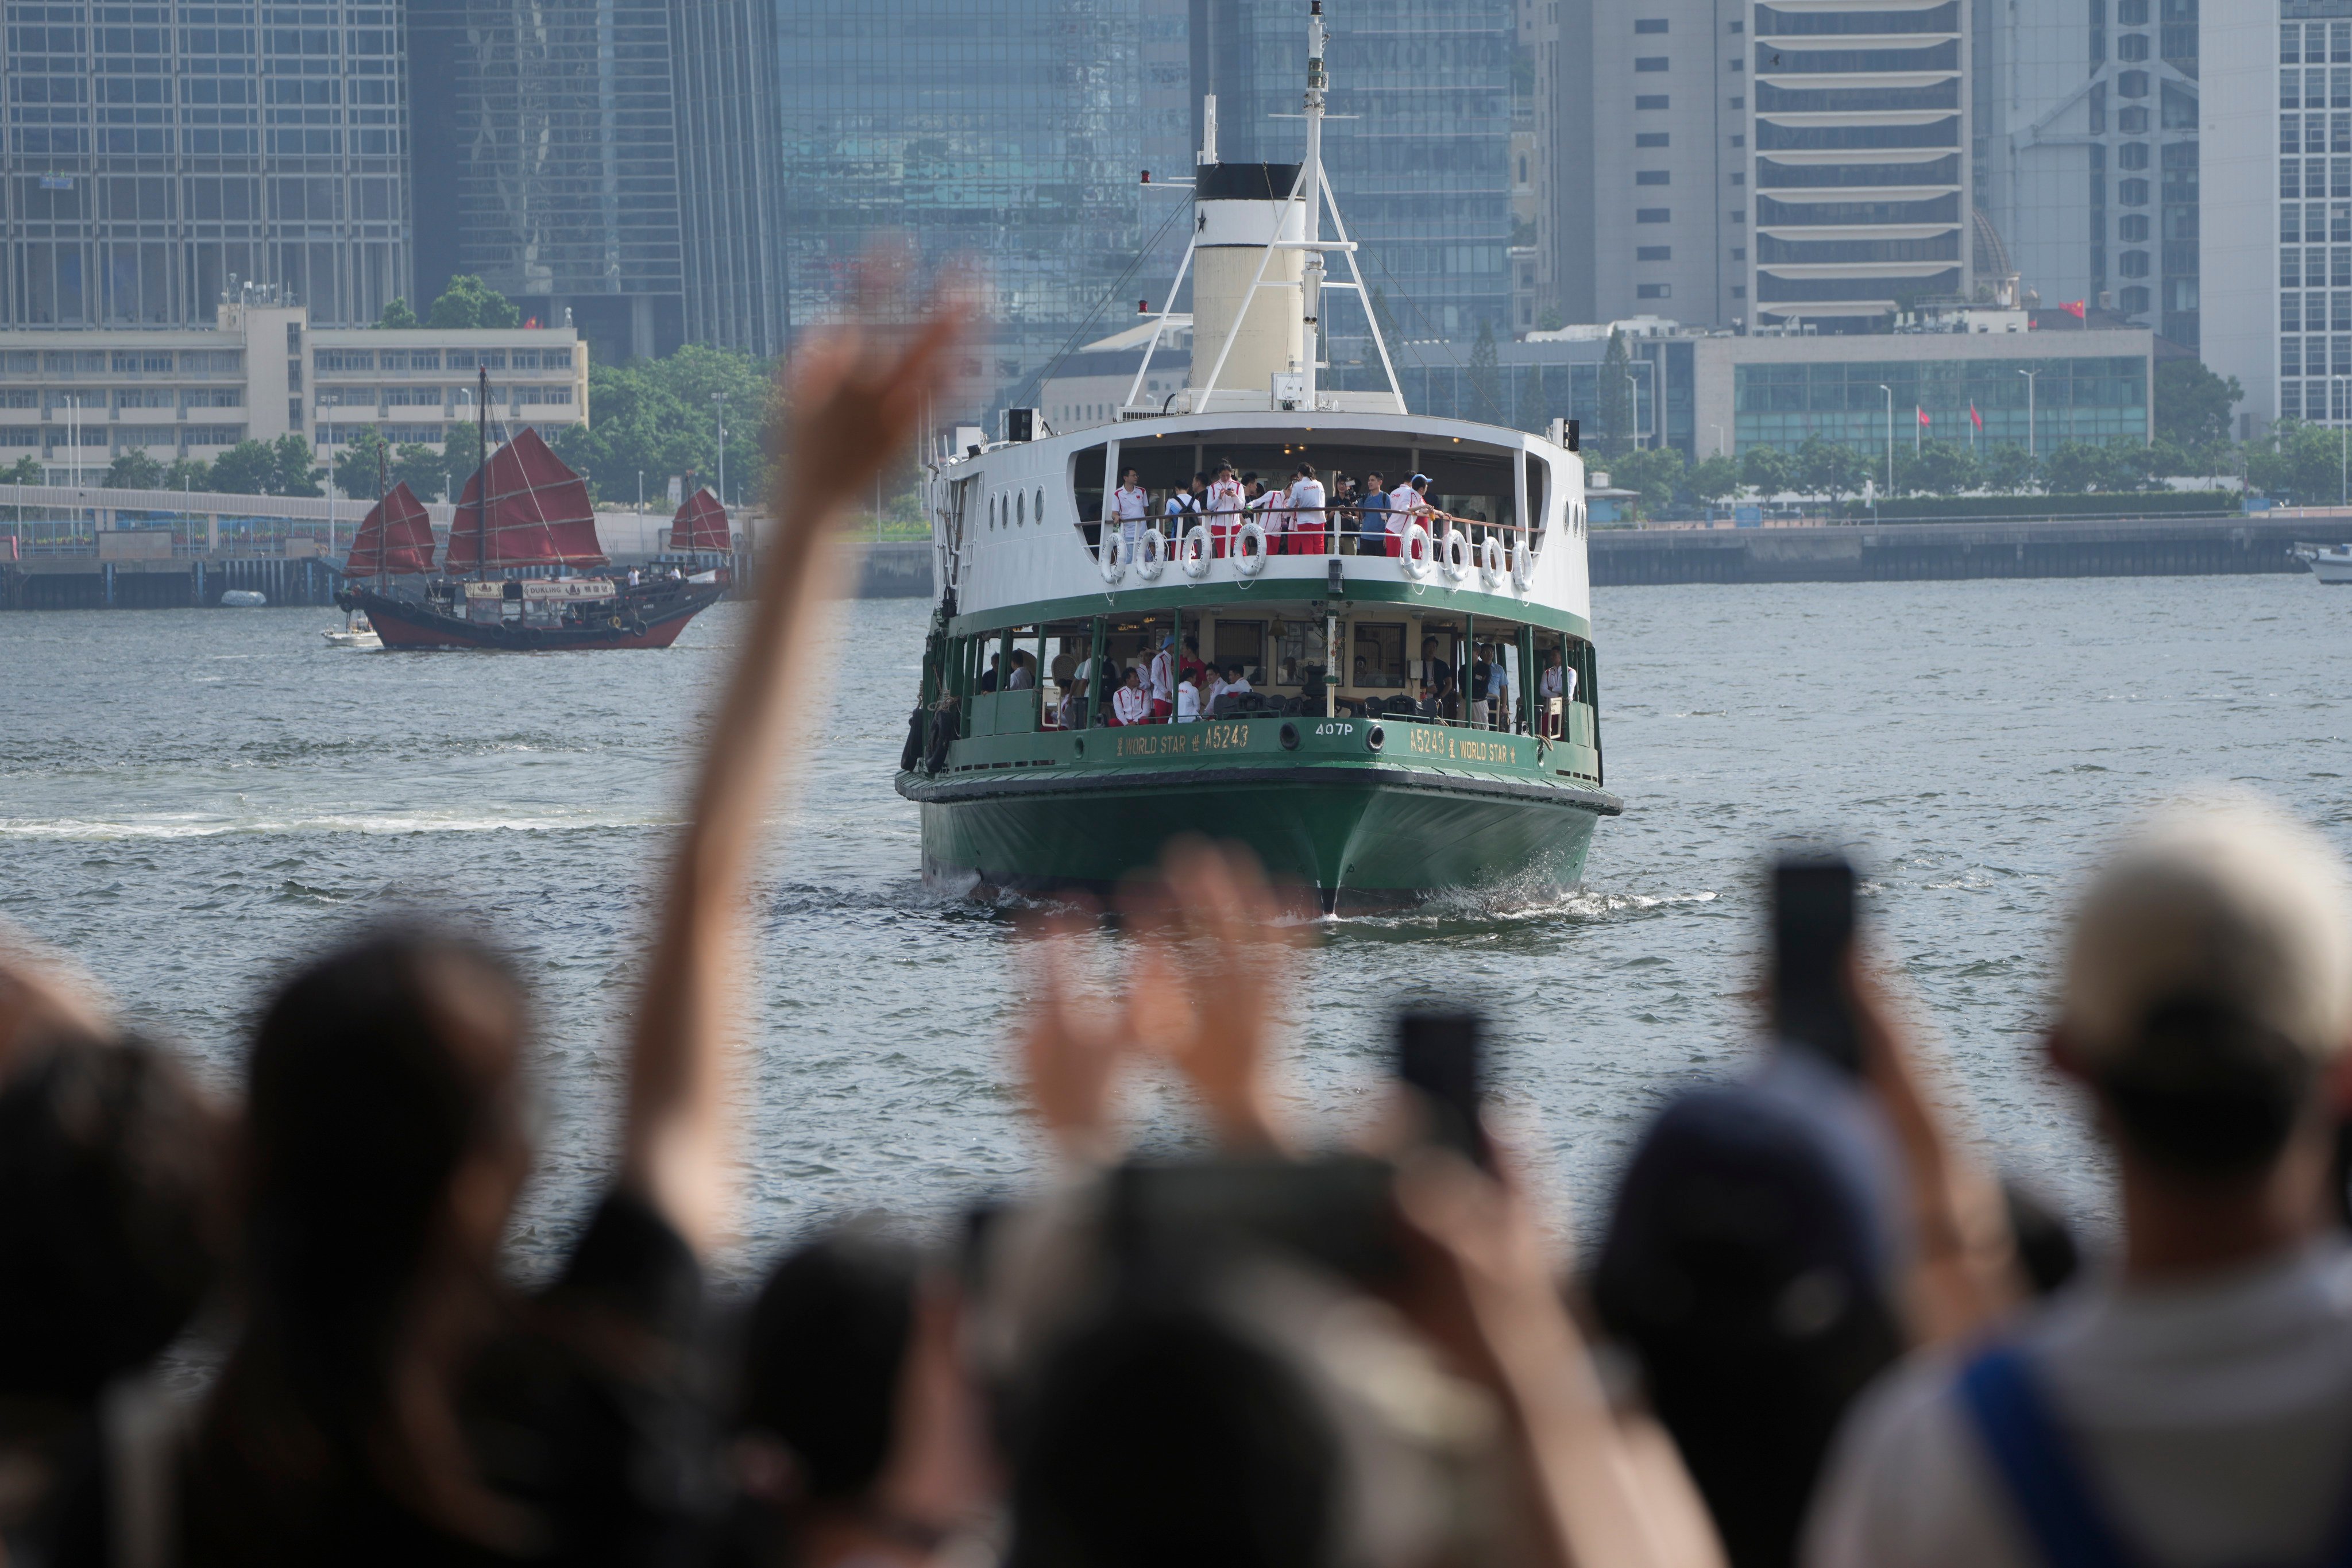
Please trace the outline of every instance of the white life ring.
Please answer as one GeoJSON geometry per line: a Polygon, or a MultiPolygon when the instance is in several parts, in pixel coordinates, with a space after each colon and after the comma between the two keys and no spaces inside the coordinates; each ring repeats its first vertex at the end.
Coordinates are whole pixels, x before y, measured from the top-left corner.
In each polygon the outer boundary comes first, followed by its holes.
{"type": "Polygon", "coordinates": [[[1210,567],[1210,539],[1206,525],[1195,524],[1183,535],[1177,547],[1177,560],[1186,574],[1196,579],[1205,576],[1210,567]]]}
{"type": "Polygon", "coordinates": [[[1129,563],[1123,537],[1106,523],[1099,548],[1099,563],[1103,579],[1108,584],[1116,584],[1125,576],[1129,563]]]}
{"type": "Polygon", "coordinates": [[[1267,554],[1267,538],[1265,529],[1255,520],[1243,522],[1234,537],[1233,558],[1237,571],[1245,577],[1255,577],[1264,570],[1267,554]],[[1255,550],[1248,548],[1254,539],[1255,545],[1255,550]]]}
{"type": "Polygon", "coordinates": [[[1433,551],[1431,533],[1421,522],[1413,521],[1405,526],[1398,559],[1401,571],[1410,578],[1419,579],[1426,576],[1433,562],[1433,551]]]}
{"type": "Polygon", "coordinates": [[[1511,574],[1514,584],[1523,592],[1531,585],[1534,568],[1534,554],[1527,539],[1523,537],[1516,542],[1511,561],[1511,574]]]}
{"type": "Polygon", "coordinates": [[[1448,579],[1456,583],[1464,581],[1471,572],[1471,548],[1466,535],[1457,527],[1450,527],[1439,547],[1441,563],[1448,579]]]}
{"type": "Polygon", "coordinates": [[[1478,548],[1479,566],[1482,583],[1490,589],[1498,585],[1506,574],[1507,563],[1505,553],[1499,537],[1489,533],[1481,542],[1478,548]]]}
{"type": "Polygon", "coordinates": [[[1145,581],[1155,581],[1162,574],[1167,560],[1167,541],[1156,528],[1147,528],[1141,535],[1136,563],[1137,574],[1145,581]]]}

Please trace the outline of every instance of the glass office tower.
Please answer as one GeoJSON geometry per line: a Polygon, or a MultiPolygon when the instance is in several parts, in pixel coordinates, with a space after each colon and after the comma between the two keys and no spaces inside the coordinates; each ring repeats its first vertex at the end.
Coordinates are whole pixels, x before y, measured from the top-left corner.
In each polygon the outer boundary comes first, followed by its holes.
{"type": "MultiPolygon", "coordinates": [[[[983,352],[981,379],[1014,403],[1064,346],[1129,325],[1139,300],[1166,287],[1138,265],[1146,140],[1139,0],[872,0],[849,7],[832,0],[778,0],[786,186],[783,226],[790,257],[792,318],[802,324],[824,319],[852,285],[859,258],[876,236],[904,235],[930,264],[961,254],[981,261],[992,299],[992,340],[983,352]]],[[[1158,196],[1153,224],[1168,216],[1171,197],[1158,196]]]]}
{"type": "MultiPolygon", "coordinates": [[[[1503,342],[1510,337],[1512,65],[1517,23],[1514,0],[1347,0],[1329,6],[1331,90],[1324,162],[1352,237],[1366,243],[1359,258],[1368,288],[1379,288],[1401,338],[1475,339],[1483,324],[1503,342]]],[[[1194,88],[1219,99],[1220,155],[1227,161],[1295,162],[1303,143],[1298,115],[1305,85],[1307,5],[1238,0],[1193,0],[1194,88]]],[[[1348,326],[1344,304],[1333,312],[1334,358],[1348,326]]]]}
{"type": "Polygon", "coordinates": [[[278,289],[304,303],[319,326],[371,322],[388,299],[405,292],[411,258],[405,157],[406,104],[397,5],[335,3],[290,7],[230,4],[98,5],[80,0],[6,5],[5,53],[0,53],[0,129],[6,138],[0,211],[0,323],[8,326],[210,326],[232,280],[278,289]]]}

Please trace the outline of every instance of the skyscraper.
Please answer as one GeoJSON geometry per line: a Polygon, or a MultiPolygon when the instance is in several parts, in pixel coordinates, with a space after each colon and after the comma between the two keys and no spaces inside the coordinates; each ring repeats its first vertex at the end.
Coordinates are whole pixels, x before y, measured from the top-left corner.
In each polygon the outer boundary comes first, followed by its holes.
{"type": "MultiPolygon", "coordinates": [[[[1511,106],[1517,16],[1513,0],[1349,0],[1329,5],[1331,94],[1322,156],[1351,237],[1365,243],[1360,258],[1368,288],[1379,289],[1402,336],[1475,339],[1482,327],[1507,340],[1512,330],[1511,106]]],[[[1297,162],[1303,143],[1296,118],[1304,91],[1307,4],[1249,0],[1193,0],[1194,88],[1218,99],[1220,155],[1230,161],[1297,162]]],[[[1332,323],[1335,337],[1347,328],[1343,316],[1332,323]]]]}
{"type": "MultiPolygon", "coordinates": [[[[1113,331],[1163,279],[1142,282],[1139,176],[1147,163],[1139,0],[777,0],[782,58],[791,77],[781,99],[786,171],[784,221],[794,321],[824,320],[852,284],[859,258],[877,236],[902,235],[932,264],[958,255],[979,258],[992,296],[992,340],[982,352],[982,379],[1011,393],[1082,335],[1113,331]]],[[[1154,225],[1182,205],[1173,195],[1155,197],[1154,225]]]]}
{"type": "Polygon", "coordinates": [[[1972,282],[1966,37],[1961,0],[1882,0],[1870,10],[1855,10],[1840,0],[1781,0],[1754,6],[1751,46],[1750,149],[1754,157],[1749,301],[1755,324],[1802,322],[1826,330],[1865,330],[1915,299],[1968,295],[1972,282]]]}
{"type": "Polygon", "coordinates": [[[407,287],[411,238],[406,170],[407,105],[397,5],[335,1],[299,9],[165,0],[132,6],[53,0],[9,6],[0,70],[0,122],[7,138],[0,197],[0,324],[16,326],[148,325],[207,328],[232,280],[274,286],[305,304],[317,325],[365,322],[407,287]]]}
{"type": "Polygon", "coordinates": [[[754,301],[775,291],[775,176],[773,30],[754,0],[409,0],[407,31],[415,95],[416,293],[429,300],[457,273],[477,274],[532,314],[554,321],[568,310],[600,361],[665,353],[690,337],[764,353],[781,347],[782,313],[754,301]]]}

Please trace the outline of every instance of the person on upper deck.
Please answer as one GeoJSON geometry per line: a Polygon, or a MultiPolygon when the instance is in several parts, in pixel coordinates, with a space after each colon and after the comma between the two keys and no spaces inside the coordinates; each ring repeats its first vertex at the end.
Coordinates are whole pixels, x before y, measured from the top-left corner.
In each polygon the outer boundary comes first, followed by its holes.
{"type": "Polygon", "coordinates": [[[1195,472],[1189,489],[1171,489],[1163,509],[1163,516],[1168,519],[1171,535],[1180,539],[1203,510],[1208,482],[1206,475],[1195,472]]]}
{"type": "Polygon", "coordinates": [[[1288,513],[1287,553],[1317,555],[1323,553],[1328,493],[1312,463],[1301,462],[1297,468],[1286,498],[1288,513]]]}
{"type": "Polygon", "coordinates": [[[1232,542],[1245,500],[1244,490],[1231,463],[1220,463],[1207,489],[1204,509],[1208,516],[1212,554],[1221,558],[1230,555],[1232,542]]]}
{"type": "Polygon", "coordinates": [[[1121,684],[1113,696],[1111,722],[1116,725],[1137,725],[1150,722],[1151,705],[1142,689],[1140,669],[1131,666],[1126,672],[1121,684]]]}
{"type": "Polygon", "coordinates": [[[1388,553],[1387,539],[1391,500],[1385,492],[1383,477],[1376,470],[1367,475],[1362,495],[1355,503],[1360,520],[1357,551],[1358,555],[1376,556],[1388,553]]]}
{"type": "Polygon", "coordinates": [[[1392,556],[1401,555],[1405,531],[1418,521],[1425,530],[1433,528],[1433,509],[1425,498],[1430,482],[1426,475],[1417,473],[1390,492],[1388,553],[1392,556]]]}
{"type": "Polygon", "coordinates": [[[1149,513],[1149,495],[1139,484],[1139,470],[1129,468],[1123,471],[1120,486],[1112,493],[1110,513],[1118,527],[1124,552],[1131,559],[1139,549],[1139,542],[1149,513]]]}

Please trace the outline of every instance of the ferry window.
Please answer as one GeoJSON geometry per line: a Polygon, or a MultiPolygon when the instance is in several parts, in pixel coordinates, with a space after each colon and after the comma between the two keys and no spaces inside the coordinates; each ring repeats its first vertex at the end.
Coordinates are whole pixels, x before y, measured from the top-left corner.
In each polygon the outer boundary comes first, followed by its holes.
{"type": "Polygon", "coordinates": [[[1402,623],[1357,623],[1353,626],[1351,651],[1351,685],[1358,689],[1402,689],[1405,678],[1404,651],[1405,626],[1402,623]]]}
{"type": "Polygon", "coordinates": [[[1245,674],[1254,683],[1263,679],[1265,625],[1263,621],[1220,620],[1215,623],[1213,658],[1220,668],[1235,662],[1244,666],[1245,674]]]}
{"type": "Polygon", "coordinates": [[[1276,668],[1273,684],[1288,687],[1318,684],[1326,667],[1325,626],[1320,620],[1282,622],[1276,629],[1276,668]]]}
{"type": "Polygon", "coordinates": [[[1015,523],[1025,523],[1025,496],[1015,495],[1016,508],[1015,523]]]}
{"type": "Polygon", "coordinates": [[[1034,510],[1041,523],[1045,520],[1045,492],[1041,486],[1035,492],[1034,510]]]}

